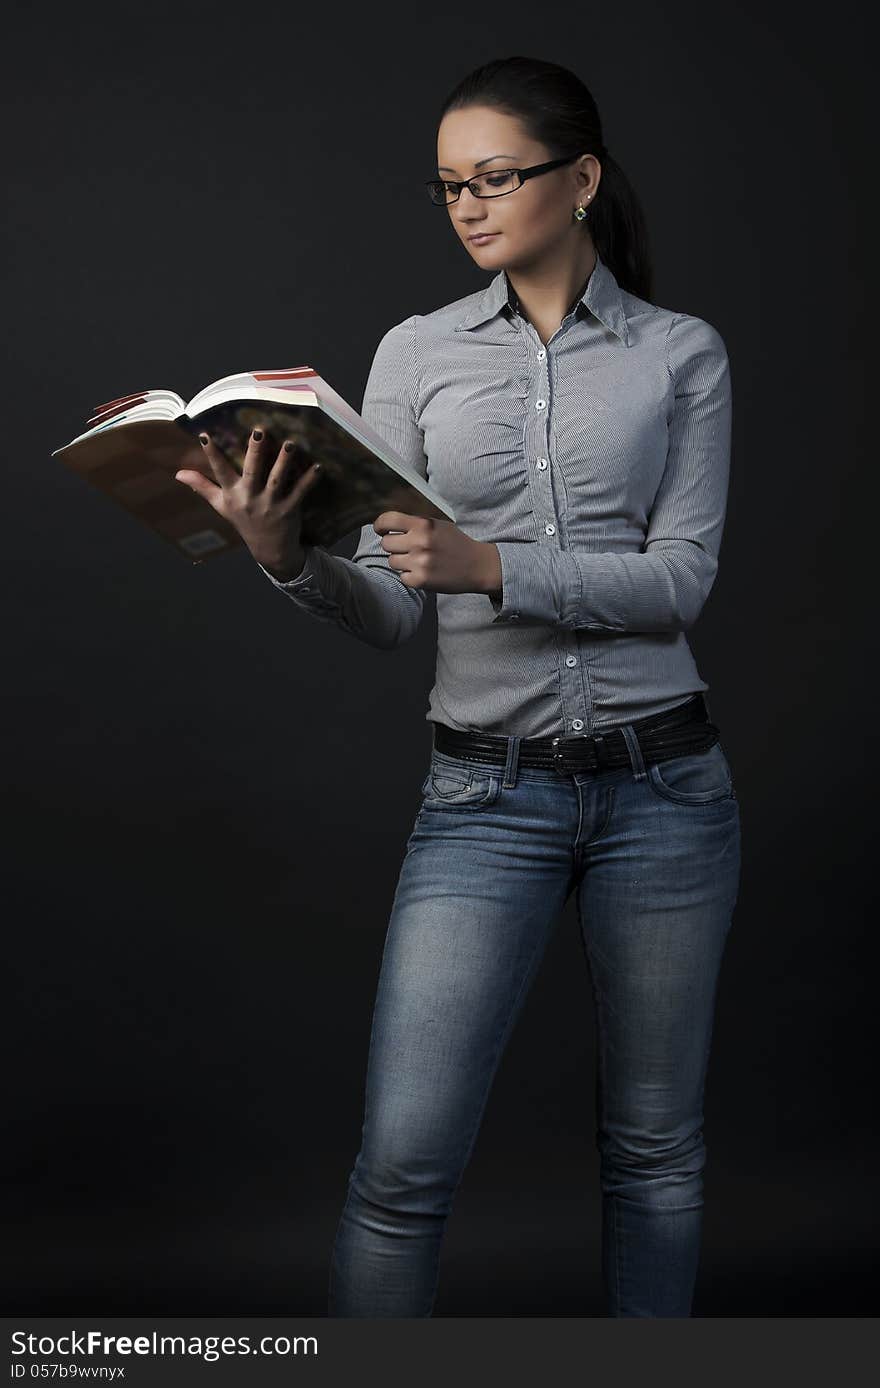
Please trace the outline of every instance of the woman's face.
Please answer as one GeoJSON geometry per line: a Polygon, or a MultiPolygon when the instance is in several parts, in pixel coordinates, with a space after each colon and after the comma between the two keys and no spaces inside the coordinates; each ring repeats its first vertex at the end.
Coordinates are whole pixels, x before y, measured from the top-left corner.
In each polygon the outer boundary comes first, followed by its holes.
{"type": "MultiPolygon", "coordinates": [[[[599,165],[594,156],[588,155],[552,171],[526,180],[518,189],[497,198],[475,198],[468,187],[463,189],[458,200],[446,208],[454,230],[478,266],[490,270],[532,267],[552,255],[575,233],[582,244],[584,232],[573,219],[573,211],[598,185],[599,165]],[[488,241],[479,243],[468,239],[477,233],[494,233],[488,241]]],[[[549,161],[553,156],[544,146],[527,137],[518,119],[488,107],[476,106],[448,112],[438,129],[438,178],[459,182],[480,173],[513,167],[523,168],[549,161]]]]}

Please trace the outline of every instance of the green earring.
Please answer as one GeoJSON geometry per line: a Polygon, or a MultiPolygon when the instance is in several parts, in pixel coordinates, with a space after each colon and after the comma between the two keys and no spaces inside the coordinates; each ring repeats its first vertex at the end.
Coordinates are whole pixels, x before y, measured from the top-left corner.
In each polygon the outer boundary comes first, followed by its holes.
{"type": "Polygon", "coordinates": [[[575,210],[574,214],[575,220],[582,221],[587,217],[587,211],[584,207],[580,206],[575,210]]]}

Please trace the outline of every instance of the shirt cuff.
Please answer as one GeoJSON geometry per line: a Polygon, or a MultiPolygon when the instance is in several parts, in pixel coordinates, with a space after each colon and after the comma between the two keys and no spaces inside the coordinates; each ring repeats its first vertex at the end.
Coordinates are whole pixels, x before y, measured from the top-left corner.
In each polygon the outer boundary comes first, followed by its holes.
{"type": "Polygon", "coordinates": [[[535,543],[495,541],[499,555],[502,578],[501,598],[489,594],[494,613],[493,624],[524,621],[542,624],[574,625],[582,597],[582,577],[576,559],[570,551],[551,550],[535,543]]]}
{"type": "Polygon", "coordinates": [[[316,546],[305,547],[305,560],[303,568],[300,573],[290,580],[282,581],[277,578],[257,561],[258,567],[274,586],[289,594],[306,595],[319,590],[323,571],[316,546]]]}
{"type": "MultiPolygon", "coordinates": [[[[626,562],[630,555],[576,553],[572,550],[557,550],[535,541],[495,540],[501,563],[501,598],[488,594],[494,612],[493,625],[499,622],[525,622],[591,632],[623,632],[626,628],[625,601],[633,585],[626,562]]],[[[655,630],[655,626],[634,626],[632,630],[655,630]]],[[[650,594],[658,585],[653,579],[647,590],[650,594]]],[[[636,598],[629,597],[634,612],[637,608],[636,598]]],[[[645,565],[645,557],[636,558],[637,564],[645,565]]]]}

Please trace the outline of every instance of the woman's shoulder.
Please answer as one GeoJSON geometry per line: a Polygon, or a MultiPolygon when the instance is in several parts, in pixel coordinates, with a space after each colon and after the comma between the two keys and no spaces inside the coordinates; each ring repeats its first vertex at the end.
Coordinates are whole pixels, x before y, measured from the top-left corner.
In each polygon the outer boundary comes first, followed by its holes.
{"type": "Polygon", "coordinates": [[[385,336],[402,339],[413,336],[425,331],[442,330],[451,326],[457,326],[471,311],[480,307],[486,293],[486,289],[479,289],[435,308],[419,313],[414,313],[394,324],[387,331],[385,336]]]}
{"type": "Polygon", "coordinates": [[[387,328],[376,347],[376,357],[390,364],[395,363],[410,370],[436,347],[447,352],[459,336],[459,330],[488,315],[485,296],[487,291],[483,289],[460,297],[436,308],[420,313],[414,313],[387,328]]]}
{"type": "Polygon", "coordinates": [[[497,310],[497,305],[491,299],[494,283],[456,298],[419,314],[414,314],[412,320],[416,335],[428,341],[444,338],[490,315],[497,310]]]}
{"type": "Polygon", "coordinates": [[[722,369],[727,363],[728,357],[726,343],[717,326],[705,318],[688,312],[667,310],[666,337],[667,365],[671,375],[675,376],[682,368],[695,362],[714,362],[722,369]]]}
{"type": "Polygon", "coordinates": [[[677,343],[691,343],[698,344],[714,336],[720,341],[720,334],[716,326],[703,317],[678,309],[667,307],[642,298],[620,288],[620,298],[628,323],[636,322],[640,320],[669,339],[674,337],[677,343]]]}

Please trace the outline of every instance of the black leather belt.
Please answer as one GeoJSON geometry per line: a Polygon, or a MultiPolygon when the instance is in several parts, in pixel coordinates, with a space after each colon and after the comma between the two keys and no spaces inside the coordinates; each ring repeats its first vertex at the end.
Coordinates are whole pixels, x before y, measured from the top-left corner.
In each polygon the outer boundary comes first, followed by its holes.
{"type": "MultiPolygon", "coordinates": [[[[630,721],[646,765],[683,754],[708,750],[720,737],[720,729],[710,722],[704,696],[699,692],[678,705],[657,714],[630,721]]],[[[591,735],[567,735],[552,737],[522,738],[519,747],[519,764],[523,766],[544,767],[566,772],[611,769],[631,764],[628,746],[619,726],[591,735]]],[[[453,729],[434,721],[434,749],[467,761],[506,765],[508,743],[507,737],[453,729]]]]}

